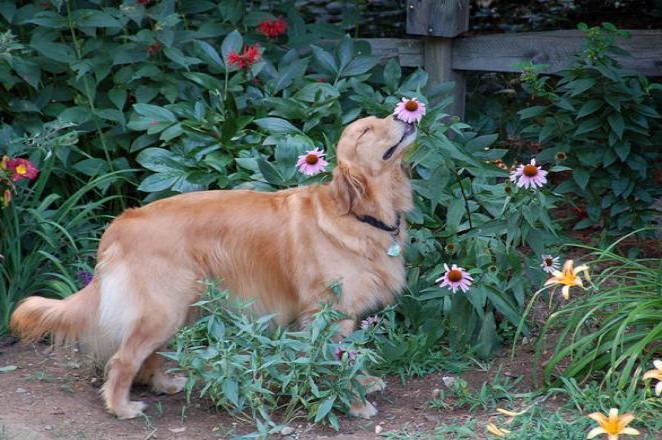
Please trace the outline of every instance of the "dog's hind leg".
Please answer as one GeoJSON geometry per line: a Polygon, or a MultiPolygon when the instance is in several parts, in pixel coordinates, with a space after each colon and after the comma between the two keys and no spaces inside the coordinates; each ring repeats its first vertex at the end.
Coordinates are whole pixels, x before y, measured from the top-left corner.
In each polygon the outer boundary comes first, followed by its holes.
{"type": "Polygon", "coordinates": [[[147,405],[141,401],[130,401],[129,396],[130,388],[143,362],[168,340],[173,335],[169,325],[165,328],[156,321],[143,318],[138,321],[126,339],[121,344],[118,351],[112,356],[106,365],[106,380],[102,388],[102,392],[107,409],[121,419],[128,419],[140,416],[147,405]]]}
{"type": "Polygon", "coordinates": [[[154,392],[166,394],[174,394],[182,391],[187,380],[186,376],[178,375],[170,375],[163,371],[164,367],[164,357],[157,353],[160,351],[166,351],[166,346],[148,356],[139,371],[134,382],[150,385],[154,392]]]}

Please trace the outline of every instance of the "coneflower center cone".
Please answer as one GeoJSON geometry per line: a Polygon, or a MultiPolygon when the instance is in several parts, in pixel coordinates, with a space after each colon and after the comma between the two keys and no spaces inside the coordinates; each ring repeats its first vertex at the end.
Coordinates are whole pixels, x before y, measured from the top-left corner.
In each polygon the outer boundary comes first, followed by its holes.
{"type": "Polygon", "coordinates": [[[537,166],[530,164],[529,164],[523,167],[522,174],[528,177],[534,177],[539,174],[537,173],[539,172],[537,166]]]}
{"type": "Polygon", "coordinates": [[[408,111],[412,112],[417,110],[419,106],[417,102],[413,100],[409,100],[405,105],[405,109],[408,111]]]}
{"type": "Polygon", "coordinates": [[[318,163],[319,159],[319,158],[317,155],[313,154],[308,154],[305,159],[305,162],[310,165],[314,165],[318,163]]]}
{"type": "Polygon", "coordinates": [[[462,272],[458,270],[451,270],[448,274],[447,276],[449,281],[452,282],[458,282],[462,280],[462,272]]]}

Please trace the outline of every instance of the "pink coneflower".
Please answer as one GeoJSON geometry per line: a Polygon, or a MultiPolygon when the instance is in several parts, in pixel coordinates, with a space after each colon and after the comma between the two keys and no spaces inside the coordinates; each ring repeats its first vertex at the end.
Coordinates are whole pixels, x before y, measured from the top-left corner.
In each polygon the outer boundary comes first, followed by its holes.
{"type": "Polygon", "coordinates": [[[424,103],[420,102],[415,97],[410,99],[406,98],[402,98],[401,102],[398,103],[393,114],[399,119],[407,123],[418,123],[426,112],[426,107],[424,103]]]}
{"type": "Polygon", "coordinates": [[[283,34],[287,31],[288,27],[287,22],[283,18],[279,18],[274,20],[268,20],[260,22],[257,28],[258,31],[267,37],[271,39],[275,38],[283,34]]]}
{"type": "Polygon", "coordinates": [[[235,51],[230,52],[228,56],[228,64],[231,66],[235,65],[241,69],[248,69],[254,64],[260,61],[262,55],[259,50],[259,45],[255,44],[256,45],[249,45],[245,47],[243,52],[240,54],[235,51]]]}
{"type": "Polygon", "coordinates": [[[369,328],[374,326],[376,327],[380,320],[378,316],[374,315],[375,316],[370,316],[365,319],[361,321],[360,326],[361,329],[365,330],[369,328]]]}
{"type": "Polygon", "coordinates": [[[326,154],[317,148],[313,150],[308,151],[304,154],[299,156],[296,164],[298,171],[308,176],[312,176],[324,171],[328,165],[328,162],[322,157],[326,154]]]}
{"type": "Polygon", "coordinates": [[[38,175],[38,170],[29,160],[21,158],[11,158],[3,162],[6,163],[6,167],[12,174],[12,181],[19,181],[25,178],[30,180],[34,180],[38,175]]]}
{"type": "Polygon", "coordinates": [[[454,294],[459,289],[466,293],[472,284],[473,279],[465,270],[465,269],[454,264],[449,268],[448,264],[443,264],[446,272],[443,276],[436,280],[436,282],[440,282],[440,287],[448,287],[454,294]]]}
{"type": "Polygon", "coordinates": [[[542,261],[540,265],[543,270],[548,273],[552,273],[560,268],[559,261],[559,257],[554,257],[548,254],[541,255],[542,261]]]}
{"type": "Polygon", "coordinates": [[[510,180],[517,183],[515,184],[519,187],[530,188],[534,189],[537,187],[541,187],[547,183],[546,174],[547,176],[547,171],[541,169],[541,167],[536,165],[535,159],[532,158],[530,163],[525,165],[519,165],[516,170],[512,171],[510,176],[510,180]]]}

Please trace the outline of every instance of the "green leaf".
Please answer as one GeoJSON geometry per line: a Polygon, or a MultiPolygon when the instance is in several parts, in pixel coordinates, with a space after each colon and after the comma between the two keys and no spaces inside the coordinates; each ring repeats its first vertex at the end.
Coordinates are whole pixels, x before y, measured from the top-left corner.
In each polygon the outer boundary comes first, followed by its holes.
{"type": "Polygon", "coordinates": [[[6,365],[8,366],[0,367],[0,373],[5,373],[15,371],[18,367],[15,365],[6,365]]]}
{"type": "Polygon", "coordinates": [[[333,57],[330,53],[319,47],[314,45],[310,45],[315,60],[325,72],[334,75],[338,74],[338,67],[333,57]]]}
{"type": "Polygon", "coordinates": [[[40,11],[31,18],[23,21],[20,24],[29,23],[46,28],[55,29],[62,29],[67,26],[67,22],[66,18],[55,12],[51,11],[40,11]]]}
{"type": "Polygon", "coordinates": [[[223,383],[222,388],[223,394],[235,407],[239,407],[239,389],[237,381],[233,379],[226,379],[223,383]]]}
{"type": "Polygon", "coordinates": [[[289,122],[285,120],[280,118],[270,117],[266,117],[254,121],[259,127],[273,134],[292,133],[297,133],[301,134],[301,131],[289,122]]]}
{"type": "Polygon", "coordinates": [[[115,105],[118,110],[122,110],[126,102],[127,93],[126,89],[120,88],[114,88],[108,91],[108,97],[111,102],[115,105]]]}
{"type": "Polygon", "coordinates": [[[213,46],[208,43],[204,41],[198,40],[193,41],[194,46],[202,56],[205,61],[209,64],[222,70],[225,70],[225,65],[218,53],[213,46]]]}
{"type": "Polygon", "coordinates": [[[43,56],[56,61],[68,64],[72,64],[76,61],[76,57],[72,48],[68,45],[45,41],[38,41],[29,45],[43,56]]]}
{"type": "Polygon", "coordinates": [[[263,159],[258,159],[257,163],[261,174],[267,182],[273,185],[279,186],[283,184],[284,179],[276,167],[272,164],[263,159]]]}
{"type": "Polygon", "coordinates": [[[223,59],[226,66],[229,66],[228,59],[230,53],[235,52],[241,52],[243,47],[243,38],[240,33],[236,29],[227,35],[224,39],[221,45],[221,55],[223,59]]]}
{"type": "Polygon", "coordinates": [[[623,118],[621,114],[619,113],[612,112],[607,118],[609,124],[613,131],[615,132],[619,139],[622,139],[625,123],[623,118]]]}
{"type": "Polygon", "coordinates": [[[365,55],[360,55],[352,60],[347,67],[340,72],[341,76],[354,76],[363,74],[367,72],[379,63],[379,57],[375,56],[365,55]]]}
{"type": "Polygon", "coordinates": [[[391,90],[395,90],[401,77],[401,69],[399,64],[395,58],[391,58],[386,64],[383,71],[385,85],[391,90]]]}
{"type": "Polygon", "coordinates": [[[156,121],[160,121],[177,122],[177,117],[169,110],[163,107],[158,106],[150,104],[134,104],[133,107],[136,112],[142,116],[152,119],[156,121]]]}
{"type": "Polygon", "coordinates": [[[577,113],[577,119],[587,116],[593,113],[598,110],[603,106],[603,102],[599,100],[589,100],[582,105],[577,113]]]}
{"type": "Polygon", "coordinates": [[[461,221],[466,212],[465,207],[464,200],[460,198],[453,199],[448,207],[446,217],[446,228],[450,231],[457,231],[461,221]]]}
{"type": "Polygon", "coordinates": [[[575,168],[572,173],[573,179],[576,183],[582,190],[586,190],[590,177],[590,171],[584,168],[575,168]]]}
{"type": "Polygon", "coordinates": [[[601,121],[596,118],[589,118],[589,119],[582,121],[574,132],[574,136],[578,136],[592,132],[596,130],[602,126],[601,121]]]}
{"type": "Polygon", "coordinates": [[[157,172],[161,172],[170,171],[177,168],[177,162],[170,151],[160,148],[151,147],[143,149],[138,155],[136,159],[138,163],[142,165],[146,169],[157,172]]]}
{"type": "Polygon", "coordinates": [[[190,67],[189,66],[201,63],[200,59],[193,57],[185,56],[181,50],[175,47],[168,47],[163,50],[164,55],[172,61],[186,68],[190,67]]]}
{"type": "Polygon", "coordinates": [[[521,119],[523,120],[535,117],[540,115],[544,113],[548,108],[548,106],[532,106],[517,112],[521,119]]]}
{"type": "Polygon", "coordinates": [[[167,172],[160,172],[149,176],[141,182],[137,189],[144,192],[156,192],[165,190],[171,188],[182,176],[182,172],[178,170],[171,170],[167,172]]]}
{"type": "Polygon", "coordinates": [[[109,14],[103,11],[91,9],[77,9],[72,12],[73,21],[77,27],[109,28],[120,28],[123,26],[119,21],[109,14]]]}
{"type": "Polygon", "coordinates": [[[594,79],[581,79],[573,81],[566,84],[565,87],[570,90],[571,94],[569,95],[573,97],[580,94],[594,86],[596,82],[594,79]]]}
{"type": "Polygon", "coordinates": [[[77,124],[81,124],[90,120],[91,114],[89,109],[77,106],[66,108],[58,117],[59,119],[66,122],[73,122],[77,124]]]}
{"type": "Polygon", "coordinates": [[[317,423],[324,419],[327,415],[332,409],[336,398],[337,397],[333,396],[326,399],[320,404],[318,408],[315,416],[314,423],[317,423]]]}
{"type": "Polygon", "coordinates": [[[77,163],[73,166],[74,169],[83,174],[92,177],[103,175],[109,171],[109,167],[107,161],[102,159],[94,158],[88,158],[90,159],[85,159],[77,163]]]}
{"type": "Polygon", "coordinates": [[[278,93],[291,85],[296,78],[304,75],[308,64],[308,60],[296,60],[279,71],[276,78],[274,79],[273,84],[274,89],[273,92],[274,95],[278,93]]]}
{"type": "MultiPolygon", "coordinates": [[[[487,295],[488,299],[498,312],[504,316],[516,327],[520,325],[521,319],[521,313],[518,309],[512,302],[505,298],[506,294],[503,292],[497,291],[492,288],[487,288],[487,295]]],[[[522,329],[524,334],[528,334],[528,327],[525,323],[522,329]]]]}

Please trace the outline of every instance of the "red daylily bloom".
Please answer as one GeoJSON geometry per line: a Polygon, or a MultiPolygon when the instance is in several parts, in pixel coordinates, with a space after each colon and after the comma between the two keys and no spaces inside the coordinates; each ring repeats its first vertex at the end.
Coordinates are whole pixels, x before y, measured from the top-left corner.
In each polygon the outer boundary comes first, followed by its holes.
{"type": "Polygon", "coordinates": [[[6,161],[6,166],[8,170],[12,172],[12,181],[18,181],[22,179],[26,178],[30,180],[34,180],[37,176],[39,171],[29,160],[20,158],[11,158],[6,161]]]}
{"type": "Polygon", "coordinates": [[[261,54],[259,51],[259,45],[255,44],[256,45],[250,45],[245,47],[243,52],[240,54],[235,51],[230,52],[228,56],[228,64],[231,66],[235,65],[242,69],[246,69],[250,68],[254,64],[261,60],[261,54]]]}
{"type": "Polygon", "coordinates": [[[277,37],[283,34],[287,31],[288,27],[287,23],[284,19],[279,17],[278,19],[273,20],[261,21],[257,27],[257,30],[267,37],[272,39],[277,37]]]}

